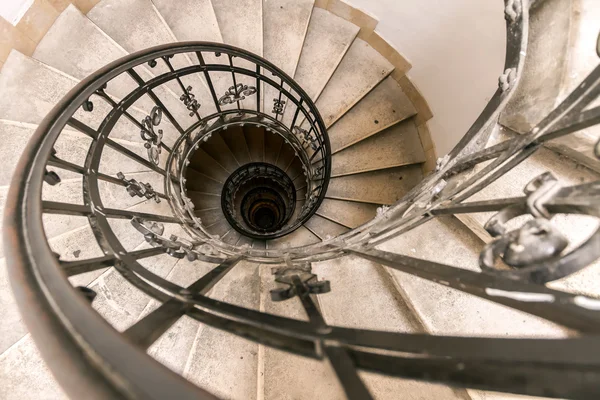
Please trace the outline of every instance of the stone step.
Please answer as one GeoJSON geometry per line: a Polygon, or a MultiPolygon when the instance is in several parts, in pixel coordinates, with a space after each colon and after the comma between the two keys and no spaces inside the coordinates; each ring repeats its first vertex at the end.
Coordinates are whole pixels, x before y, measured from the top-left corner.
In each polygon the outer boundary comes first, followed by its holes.
{"type": "MultiPolygon", "coordinates": [[[[176,42],[177,40],[150,0],[103,0],[87,13],[88,18],[128,52],[132,53],[149,47],[176,42]]],[[[192,86],[194,95],[202,107],[199,112],[203,115],[209,115],[217,111],[203,76],[192,74],[180,78],[185,87],[192,86]]],[[[176,115],[179,123],[185,128],[198,121],[195,116],[189,116],[186,107],[180,101],[176,110],[168,110],[176,115]]],[[[191,59],[184,55],[176,55],[170,61],[176,69],[192,65],[191,59]]],[[[150,71],[157,75],[170,71],[167,66],[162,60],[158,60],[158,64],[150,71]]],[[[178,99],[182,93],[181,89],[176,81],[165,84],[178,99]]]]}
{"type": "MultiPolygon", "coordinates": [[[[189,317],[185,316],[180,319],[155,342],[148,350],[148,354],[165,365],[178,374],[184,374],[194,343],[200,324],[196,321],[189,317]]],[[[177,284],[183,287],[187,287],[199,279],[214,268],[216,265],[198,261],[190,262],[185,259],[181,259],[175,266],[167,277],[168,280],[177,284]]],[[[152,306],[148,308],[144,314],[148,313],[159,306],[158,301],[153,301],[152,306]]]]}
{"type": "Polygon", "coordinates": [[[223,42],[220,29],[210,0],[182,0],[175,2],[167,0],[152,0],[152,2],[162,17],[179,41],[194,41],[223,42]]]}
{"type": "Polygon", "coordinates": [[[260,128],[253,126],[245,126],[244,129],[244,134],[246,142],[248,146],[251,162],[264,162],[265,158],[265,134],[262,128],[260,128]]]}
{"type": "MultiPolygon", "coordinates": [[[[319,96],[358,33],[359,28],[351,23],[329,12],[319,8],[314,7],[294,79],[306,92],[314,100],[319,96]]],[[[287,114],[292,110],[288,110],[287,114]]]]}
{"type": "Polygon", "coordinates": [[[263,0],[219,0],[212,2],[215,14],[220,27],[222,36],[225,43],[244,49],[260,56],[263,54],[263,0]]]}
{"type": "MultiPolygon", "coordinates": [[[[338,382],[334,371],[324,362],[297,355],[267,346],[260,346],[263,361],[262,365],[263,375],[258,377],[263,389],[261,393],[265,400],[293,399],[298,400],[327,399],[346,399],[343,390],[338,382]]],[[[261,270],[262,285],[261,298],[262,311],[272,314],[304,321],[308,320],[300,301],[297,297],[276,303],[270,299],[269,291],[282,286],[275,282],[271,271],[272,265],[262,265],[261,270]]]]}
{"type": "Polygon", "coordinates": [[[191,199],[195,206],[195,210],[199,212],[205,210],[221,209],[221,196],[191,191],[192,190],[188,190],[187,195],[191,199]]]}
{"type": "Polygon", "coordinates": [[[334,178],[331,178],[326,196],[331,199],[346,200],[376,204],[393,204],[413,187],[422,180],[422,173],[419,165],[406,166],[357,174],[334,178]]]}
{"type": "Polygon", "coordinates": [[[328,132],[331,144],[332,152],[337,152],[398,123],[416,114],[413,104],[396,81],[392,77],[387,77],[353,107],[339,120],[329,127],[328,132]]]}
{"type": "Polygon", "coordinates": [[[388,168],[397,167],[424,162],[425,156],[417,129],[413,119],[409,119],[395,125],[333,155],[331,176],[333,177],[388,168]]]}
{"type": "Polygon", "coordinates": [[[321,205],[317,211],[317,214],[336,222],[351,229],[355,228],[367,222],[376,216],[378,206],[374,204],[355,202],[325,198],[321,205]]]}
{"type": "Polygon", "coordinates": [[[251,162],[248,146],[245,139],[243,128],[236,126],[234,127],[229,127],[225,130],[219,132],[219,134],[223,139],[228,146],[232,153],[236,159],[239,165],[243,165],[251,162]]]}
{"type": "MultiPolygon", "coordinates": [[[[570,333],[567,329],[540,318],[470,295],[454,289],[401,272],[389,269],[397,286],[428,332],[435,335],[463,336],[548,338],[565,337],[570,333]]],[[[377,247],[379,249],[474,271],[480,271],[478,259],[484,243],[456,219],[452,217],[443,217],[432,220],[377,247]]],[[[484,399],[504,400],[522,398],[517,396],[472,390],[468,390],[470,397],[477,400],[484,399]]]]}
{"type": "Polygon", "coordinates": [[[207,231],[211,234],[213,235],[217,235],[222,238],[223,237],[229,232],[233,229],[227,221],[227,220],[224,218],[211,225],[206,227],[207,231]]]}
{"type": "Polygon", "coordinates": [[[1,355],[0,356],[0,398],[7,400],[16,400],[32,398],[59,400],[68,400],[67,396],[55,380],[42,358],[31,336],[27,335],[21,340],[1,355]]]}
{"type": "MultiPolygon", "coordinates": [[[[2,119],[33,124],[39,124],[50,111],[79,81],[39,61],[26,56],[16,51],[12,51],[5,63],[0,73],[0,90],[7,96],[0,100],[0,113],[2,119]],[[35,101],[36,107],[31,107],[31,101],[35,101]]],[[[104,101],[95,95],[90,98],[95,106],[92,112],[87,112],[80,109],[74,114],[74,118],[95,129],[99,127],[105,117],[113,108],[104,101]]],[[[125,118],[121,118],[110,133],[110,138],[123,139],[137,143],[143,144],[139,132],[139,128],[125,118]]],[[[175,130],[164,118],[160,128],[165,130],[164,141],[169,144],[173,142],[177,134],[175,130]]],[[[142,120],[145,115],[140,109],[130,109],[131,115],[138,120],[142,120]]]]}
{"type": "MultiPolygon", "coordinates": [[[[189,354],[188,365],[183,375],[192,382],[221,398],[238,399],[255,399],[257,392],[258,344],[227,332],[198,323],[198,331],[195,336],[194,344],[189,354]]],[[[216,284],[210,293],[209,297],[224,302],[259,311],[261,281],[259,273],[259,265],[247,262],[240,262],[216,284]]]]}
{"type": "Polygon", "coordinates": [[[230,174],[232,173],[240,166],[237,161],[235,157],[229,148],[226,143],[220,135],[212,135],[210,139],[202,144],[201,148],[216,161],[230,174]]]}
{"type": "Polygon", "coordinates": [[[197,148],[194,152],[190,160],[190,167],[203,174],[219,182],[224,183],[230,175],[228,171],[219,163],[212,157],[205,152],[202,148],[197,148]]]}
{"type": "Polygon", "coordinates": [[[222,239],[224,242],[235,246],[242,235],[234,229],[231,229],[222,239]]]}
{"type": "Polygon", "coordinates": [[[335,72],[318,98],[316,104],[326,125],[330,126],[390,74],[394,70],[394,66],[365,41],[357,38],[351,45],[335,72]]]}
{"type": "Polygon", "coordinates": [[[306,228],[301,225],[297,230],[285,236],[280,238],[267,241],[267,249],[282,249],[290,247],[296,247],[320,242],[320,239],[306,228]]]}
{"type": "Polygon", "coordinates": [[[298,63],[313,10],[314,0],[290,0],[270,1],[266,0],[263,2],[264,48],[264,58],[268,60],[280,68],[288,75],[293,77],[298,63]]]}
{"type": "Polygon", "coordinates": [[[186,186],[188,190],[192,190],[198,192],[220,195],[222,191],[223,184],[197,171],[190,167],[188,167],[186,171],[186,186]]]}
{"type": "Polygon", "coordinates": [[[288,171],[291,167],[293,162],[297,160],[295,152],[293,148],[288,144],[284,144],[284,146],[282,147],[275,165],[284,171],[288,171]]]}
{"type": "MultiPolygon", "coordinates": [[[[317,296],[326,324],[351,328],[406,333],[422,333],[422,326],[415,318],[409,306],[398,292],[384,268],[379,265],[357,257],[348,256],[329,261],[311,264],[319,280],[329,280],[331,284],[331,292],[317,296]]],[[[399,397],[409,399],[465,399],[465,395],[446,386],[405,379],[392,378],[372,373],[359,372],[359,375],[375,399],[395,399],[399,397]]]]}
{"type": "Polygon", "coordinates": [[[338,236],[349,231],[348,228],[335,222],[329,220],[318,215],[314,215],[303,225],[322,240],[327,240],[338,236]]]}
{"type": "MultiPolygon", "coordinates": [[[[291,77],[295,74],[313,9],[314,0],[282,0],[274,1],[264,0],[263,5],[263,22],[264,58],[274,64],[291,77]]],[[[278,98],[279,92],[271,85],[263,84],[263,96],[265,111],[273,116],[277,116],[271,110],[273,99],[278,98]]]]}
{"type": "Polygon", "coordinates": [[[284,144],[284,139],[280,135],[271,133],[270,132],[265,135],[265,162],[271,164],[276,165],[277,160],[281,151],[282,147],[284,144]]]}
{"type": "Polygon", "coordinates": [[[195,211],[195,215],[201,219],[203,224],[206,226],[212,225],[222,219],[225,218],[220,205],[218,208],[204,211],[195,211]]]}
{"type": "MultiPolygon", "coordinates": [[[[3,322],[0,326],[0,368],[3,368],[4,353],[19,340],[21,340],[28,332],[25,326],[12,293],[11,287],[8,280],[8,272],[5,258],[0,258],[0,317],[3,322]]],[[[2,387],[6,387],[4,380],[6,375],[4,372],[0,377],[0,382],[2,382],[2,387]]]]}
{"type": "MultiPolygon", "coordinates": [[[[75,78],[80,80],[84,79],[105,65],[126,55],[126,51],[118,45],[74,6],[70,4],[60,15],[38,45],[33,55],[34,58],[75,78]]],[[[122,99],[139,86],[127,75],[122,75],[113,79],[108,85],[107,92],[117,98],[122,99]]],[[[157,88],[153,90],[169,110],[174,112],[177,119],[188,119],[187,114],[176,96],[162,88],[157,88]]],[[[133,106],[144,111],[148,115],[156,104],[147,96],[142,96],[133,106]]],[[[150,79],[152,75],[147,68],[138,67],[137,69],[144,79],[150,79]]]]}

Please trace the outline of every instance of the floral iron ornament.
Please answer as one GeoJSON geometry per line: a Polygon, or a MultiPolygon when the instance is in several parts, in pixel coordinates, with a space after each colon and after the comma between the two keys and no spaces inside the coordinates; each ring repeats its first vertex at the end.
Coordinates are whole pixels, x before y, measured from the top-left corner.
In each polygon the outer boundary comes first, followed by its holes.
{"type": "Polygon", "coordinates": [[[257,92],[256,88],[252,86],[244,85],[239,83],[234,86],[231,86],[219,100],[218,103],[220,105],[224,105],[231,104],[235,102],[241,101],[254,94],[257,92]]]}

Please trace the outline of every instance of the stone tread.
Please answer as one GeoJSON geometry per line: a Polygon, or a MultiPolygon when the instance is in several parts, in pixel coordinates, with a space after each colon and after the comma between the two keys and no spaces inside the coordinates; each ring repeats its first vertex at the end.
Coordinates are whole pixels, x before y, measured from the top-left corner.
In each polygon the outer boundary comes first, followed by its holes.
{"type": "Polygon", "coordinates": [[[188,167],[186,171],[186,178],[187,180],[186,185],[188,189],[193,191],[213,194],[220,195],[222,191],[223,184],[197,171],[192,168],[188,167]]]}
{"type": "Polygon", "coordinates": [[[419,165],[406,166],[333,178],[330,181],[326,196],[333,199],[346,200],[377,204],[392,204],[396,202],[422,179],[422,173],[419,165]]]}
{"type": "Polygon", "coordinates": [[[250,162],[250,157],[248,148],[243,131],[242,127],[230,127],[225,130],[220,132],[219,134],[223,139],[236,159],[240,166],[250,162]]]}
{"type": "Polygon", "coordinates": [[[383,81],[328,129],[332,152],[336,152],[370,136],[392,125],[416,114],[414,106],[398,84],[393,78],[389,77],[383,81]]]}
{"type": "Polygon", "coordinates": [[[298,62],[310,20],[313,10],[314,0],[281,0],[277,1],[263,0],[264,42],[264,58],[270,61],[289,75],[293,76],[298,62]]]}
{"type": "Polygon", "coordinates": [[[212,2],[215,14],[220,27],[222,36],[225,43],[241,48],[256,54],[262,57],[263,51],[263,23],[262,0],[218,0],[212,2]]]}
{"type": "Polygon", "coordinates": [[[246,142],[248,146],[251,162],[264,162],[265,158],[265,134],[261,128],[250,126],[246,126],[244,129],[244,134],[246,142]]]}
{"type": "Polygon", "coordinates": [[[210,139],[202,144],[201,148],[224,168],[230,174],[234,172],[239,166],[239,165],[233,154],[225,142],[220,135],[212,135],[210,139]]]}
{"type": "Polygon", "coordinates": [[[188,197],[191,199],[195,206],[195,211],[212,210],[217,208],[221,208],[221,195],[208,195],[208,194],[191,191],[188,191],[188,197]]]}
{"type": "MultiPolygon", "coordinates": [[[[568,333],[565,329],[543,319],[531,316],[525,313],[487,301],[445,286],[394,270],[392,274],[429,332],[433,334],[441,334],[465,336],[469,335],[527,337],[563,337],[568,333]]],[[[451,217],[441,217],[428,222],[379,246],[379,249],[479,272],[478,259],[483,243],[457,220],[451,217]]]]}
{"type": "Polygon", "coordinates": [[[281,238],[271,240],[267,241],[267,249],[278,249],[290,247],[296,247],[320,242],[320,239],[306,228],[301,225],[297,230],[281,238]]]}
{"type": "Polygon", "coordinates": [[[320,8],[314,8],[309,25],[302,51],[294,79],[307,93],[313,100],[317,98],[327,83],[358,33],[359,28],[346,20],[320,8]]]}
{"type": "MultiPolygon", "coordinates": [[[[352,328],[407,333],[421,333],[421,326],[414,318],[409,307],[399,294],[385,270],[379,265],[357,257],[348,256],[329,261],[312,264],[313,270],[320,280],[330,280],[332,287],[332,292],[317,296],[326,322],[330,325],[352,328]]],[[[361,377],[375,399],[395,399],[401,392],[402,398],[418,400],[464,399],[447,386],[431,384],[412,380],[391,378],[375,374],[361,374],[361,377]]]]}
{"type": "Polygon", "coordinates": [[[329,220],[318,215],[314,215],[303,225],[308,229],[314,234],[318,236],[322,240],[327,240],[338,236],[349,231],[348,228],[335,222],[329,220]]]}
{"type": "Polygon", "coordinates": [[[401,166],[425,162],[425,157],[418,131],[413,119],[409,119],[395,125],[333,155],[332,160],[332,177],[401,166]]]}
{"type": "MultiPolygon", "coordinates": [[[[258,344],[235,335],[199,323],[195,321],[199,326],[194,345],[189,355],[189,366],[183,375],[189,380],[221,398],[246,399],[255,399],[257,392],[258,344]]],[[[210,292],[210,297],[214,299],[250,309],[258,310],[260,301],[260,284],[259,265],[242,261],[238,264],[218,282],[210,292]]]]}
{"type": "Polygon", "coordinates": [[[168,0],[152,0],[152,2],[179,41],[198,41],[219,42],[223,41],[220,30],[212,4],[210,0],[180,0],[176,2],[168,0]]]}
{"type": "Polygon", "coordinates": [[[203,211],[195,211],[195,215],[200,218],[205,226],[211,225],[215,223],[224,218],[225,218],[220,206],[219,208],[211,210],[203,211]]]}
{"type": "Polygon", "coordinates": [[[327,218],[351,229],[355,228],[369,221],[375,217],[378,205],[373,204],[363,203],[331,199],[325,198],[318,210],[317,214],[327,218]]]}
{"type": "Polygon", "coordinates": [[[213,179],[222,183],[226,183],[225,182],[229,176],[228,171],[219,163],[212,157],[205,152],[202,148],[198,148],[194,153],[190,160],[190,167],[203,174],[213,179]]]}
{"type": "MultiPolygon", "coordinates": [[[[150,0],[103,0],[87,13],[87,17],[99,27],[117,43],[130,53],[145,49],[149,47],[176,42],[174,35],[166,25],[150,0]]],[[[202,112],[208,115],[216,111],[212,97],[203,78],[196,74],[186,76],[181,78],[184,85],[194,87],[193,91],[199,103],[203,105],[202,112]]],[[[183,114],[178,120],[184,128],[189,126],[196,121],[191,117],[185,117],[186,113],[184,104],[179,102],[178,114],[183,114]]],[[[175,69],[190,66],[190,60],[182,55],[176,55],[170,60],[175,69]]],[[[152,69],[152,73],[161,74],[169,71],[165,63],[159,60],[156,67],[152,69]]],[[[166,85],[178,98],[181,93],[181,89],[176,82],[172,81],[166,85]]]]}
{"type": "Polygon", "coordinates": [[[277,134],[267,133],[265,136],[265,162],[275,165],[278,157],[282,148],[284,144],[284,139],[277,134]]]}
{"type": "Polygon", "coordinates": [[[394,66],[365,41],[357,38],[352,44],[316,102],[317,106],[327,127],[331,125],[393,71],[394,66]]]}

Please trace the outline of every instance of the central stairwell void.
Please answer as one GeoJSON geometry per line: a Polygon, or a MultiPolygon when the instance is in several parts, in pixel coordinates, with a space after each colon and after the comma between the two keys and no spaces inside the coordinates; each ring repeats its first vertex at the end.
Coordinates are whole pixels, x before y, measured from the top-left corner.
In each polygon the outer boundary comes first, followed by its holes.
{"type": "Polygon", "coordinates": [[[409,64],[374,31],[373,19],[340,1],[284,0],[101,0],[85,16],[72,5],[65,8],[30,57],[13,50],[0,71],[0,130],[23,155],[6,157],[13,176],[4,214],[4,247],[14,295],[31,336],[15,325],[0,356],[2,398],[165,399],[506,399],[513,394],[595,400],[600,389],[600,305],[593,290],[581,284],[600,256],[600,190],[597,166],[600,144],[584,141],[580,159],[591,170],[548,151],[554,142],[599,123],[600,66],[587,74],[544,112],[521,133],[498,121],[510,117],[508,106],[536,91],[527,57],[547,25],[544,14],[559,1],[506,0],[507,54],[498,89],[474,124],[449,154],[435,161],[426,123],[432,112],[405,74],[409,64]],[[36,346],[61,387],[37,360],[36,346]]]}

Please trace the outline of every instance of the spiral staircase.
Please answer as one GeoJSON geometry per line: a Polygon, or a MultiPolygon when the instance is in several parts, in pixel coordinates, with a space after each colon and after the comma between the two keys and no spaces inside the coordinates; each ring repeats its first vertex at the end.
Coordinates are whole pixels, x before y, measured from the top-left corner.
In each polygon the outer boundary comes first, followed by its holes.
{"type": "Polygon", "coordinates": [[[73,5],[67,5],[29,57],[13,50],[0,71],[0,125],[4,219],[4,264],[1,269],[0,399],[124,398],[331,399],[512,399],[521,395],[594,400],[600,391],[599,314],[600,201],[598,136],[600,79],[594,25],[600,10],[593,2],[506,0],[507,56],[497,92],[454,150],[436,162],[426,123],[432,114],[406,75],[408,63],[376,34],[368,16],[340,1],[288,0],[101,0],[85,15],[73,5]]]}

